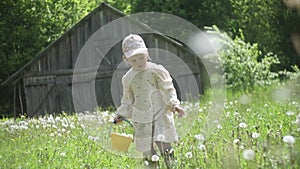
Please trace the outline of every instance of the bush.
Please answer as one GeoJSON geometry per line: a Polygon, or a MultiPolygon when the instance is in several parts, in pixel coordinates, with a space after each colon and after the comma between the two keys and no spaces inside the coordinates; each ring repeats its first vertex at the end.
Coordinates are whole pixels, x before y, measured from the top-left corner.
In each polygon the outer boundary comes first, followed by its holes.
{"type": "Polygon", "coordinates": [[[279,73],[271,71],[271,67],[276,64],[280,63],[276,55],[269,53],[263,56],[262,52],[258,49],[258,45],[256,43],[252,44],[244,42],[244,37],[242,31],[240,31],[240,35],[233,39],[229,37],[226,33],[221,33],[217,27],[209,27],[211,28],[206,28],[209,35],[215,35],[210,39],[213,44],[218,44],[222,46],[217,52],[221,60],[225,74],[227,87],[228,89],[239,90],[249,90],[257,85],[261,86],[268,85],[276,81],[278,81],[279,73]]]}

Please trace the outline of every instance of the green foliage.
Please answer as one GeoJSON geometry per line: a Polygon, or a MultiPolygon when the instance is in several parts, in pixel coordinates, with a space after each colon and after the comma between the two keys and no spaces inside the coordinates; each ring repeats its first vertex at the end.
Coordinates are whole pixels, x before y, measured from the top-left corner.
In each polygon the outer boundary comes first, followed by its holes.
{"type": "Polygon", "coordinates": [[[277,80],[280,74],[271,71],[271,67],[280,63],[275,54],[269,53],[265,55],[259,50],[257,44],[252,44],[244,42],[244,37],[242,31],[240,31],[240,36],[235,37],[235,39],[230,38],[226,33],[222,33],[215,27],[213,28],[207,28],[209,33],[215,35],[217,38],[212,39],[212,43],[221,45],[222,49],[218,51],[218,53],[222,61],[223,67],[225,73],[227,88],[235,90],[248,90],[252,89],[256,85],[262,86],[271,84],[277,80]]]}
{"type": "Polygon", "coordinates": [[[31,59],[50,43],[56,39],[84,16],[98,5],[97,1],[81,0],[69,0],[63,1],[51,0],[25,1],[17,0],[19,1],[4,0],[0,2],[0,29],[1,39],[0,52],[1,56],[0,61],[0,76],[2,80],[4,80],[31,59]]]}
{"type": "Polygon", "coordinates": [[[217,25],[222,30],[230,33],[232,37],[240,36],[239,30],[242,30],[245,36],[244,41],[257,44],[258,49],[265,55],[271,52],[277,55],[281,63],[281,64],[273,68],[277,71],[285,68],[291,70],[291,65],[300,65],[300,59],[297,55],[290,40],[292,32],[293,33],[300,30],[300,18],[297,11],[286,7],[283,0],[268,1],[254,0],[203,0],[199,1],[189,0],[179,0],[171,1],[153,0],[149,1],[129,0],[131,5],[131,13],[142,12],[152,12],[150,11],[169,13],[186,19],[200,28],[207,26],[217,25]]]}

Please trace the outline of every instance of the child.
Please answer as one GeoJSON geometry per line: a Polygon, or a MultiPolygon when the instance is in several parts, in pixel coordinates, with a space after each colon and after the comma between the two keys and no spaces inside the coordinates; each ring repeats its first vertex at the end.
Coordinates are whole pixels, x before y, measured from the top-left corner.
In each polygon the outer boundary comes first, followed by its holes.
{"type": "MultiPolygon", "coordinates": [[[[174,159],[174,153],[170,143],[178,141],[178,138],[174,124],[173,113],[178,112],[178,116],[181,117],[185,114],[184,110],[179,106],[180,102],[177,98],[177,94],[168,71],[161,65],[150,62],[148,62],[149,58],[148,50],[142,38],[139,35],[131,34],[125,38],[122,43],[123,58],[132,68],[122,77],[123,92],[123,96],[121,101],[121,105],[116,112],[115,122],[121,122],[124,117],[132,120],[134,127],[136,148],[138,152],[143,152],[144,157],[147,158],[157,154],[154,148],[154,142],[163,156],[166,163],[169,169],[174,159]]],[[[152,161],[148,159],[150,164],[152,161]]]]}

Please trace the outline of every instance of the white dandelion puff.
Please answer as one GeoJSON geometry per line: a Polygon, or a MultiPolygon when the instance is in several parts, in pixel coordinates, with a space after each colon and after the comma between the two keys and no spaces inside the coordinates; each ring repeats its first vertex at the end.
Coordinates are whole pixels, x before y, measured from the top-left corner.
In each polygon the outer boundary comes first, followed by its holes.
{"type": "Polygon", "coordinates": [[[197,148],[204,151],[205,149],[206,151],[206,149],[205,145],[200,143],[201,144],[198,144],[197,148]]]}
{"type": "Polygon", "coordinates": [[[289,135],[283,137],[283,142],[290,144],[294,144],[296,140],[295,139],[293,136],[289,135]]]}
{"type": "Polygon", "coordinates": [[[247,126],[247,124],[243,122],[239,124],[239,127],[242,128],[246,128],[247,126]]]}
{"type": "Polygon", "coordinates": [[[255,156],[255,152],[254,151],[250,149],[247,149],[243,151],[243,155],[246,160],[253,160],[255,156]]]}
{"type": "Polygon", "coordinates": [[[259,137],[261,135],[259,133],[255,132],[253,133],[252,134],[252,138],[255,139],[259,137]]]}
{"type": "Polygon", "coordinates": [[[61,157],[65,157],[66,155],[67,154],[63,152],[61,153],[60,154],[61,157]]]}
{"type": "Polygon", "coordinates": [[[238,112],[233,112],[235,113],[232,115],[237,116],[240,114],[238,112]]]}
{"type": "Polygon", "coordinates": [[[286,115],[291,116],[295,114],[295,112],[289,111],[288,112],[287,110],[286,115]]]}
{"type": "Polygon", "coordinates": [[[192,152],[188,152],[184,155],[188,158],[192,158],[193,157],[192,152]]]}
{"type": "Polygon", "coordinates": [[[155,161],[159,161],[159,156],[157,155],[152,155],[151,160],[155,162],[155,161]]]}
{"type": "Polygon", "coordinates": [[[195,139],[202,142],[203,141],[205,141],[205,136],[201,134],[196,134],[195,137],[195,139]]]}
{"type": "Polygon", "coordinates": [[[236,144],[241,141],[239,139],[235,139],[234,138],[233,143],[236,144]]]}

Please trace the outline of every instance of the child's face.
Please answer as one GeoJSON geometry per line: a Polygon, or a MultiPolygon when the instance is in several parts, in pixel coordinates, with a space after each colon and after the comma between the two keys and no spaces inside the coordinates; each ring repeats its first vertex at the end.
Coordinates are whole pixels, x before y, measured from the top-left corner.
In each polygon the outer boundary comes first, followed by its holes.
{"type": "Polygon", "coordinates": [[[145,68],[146,67],[147,59],[147,55],[143,54],[138,54],[136,55],[135,55],[127,59],[127,61],[134,70],[140,70],[145,68]]]}

